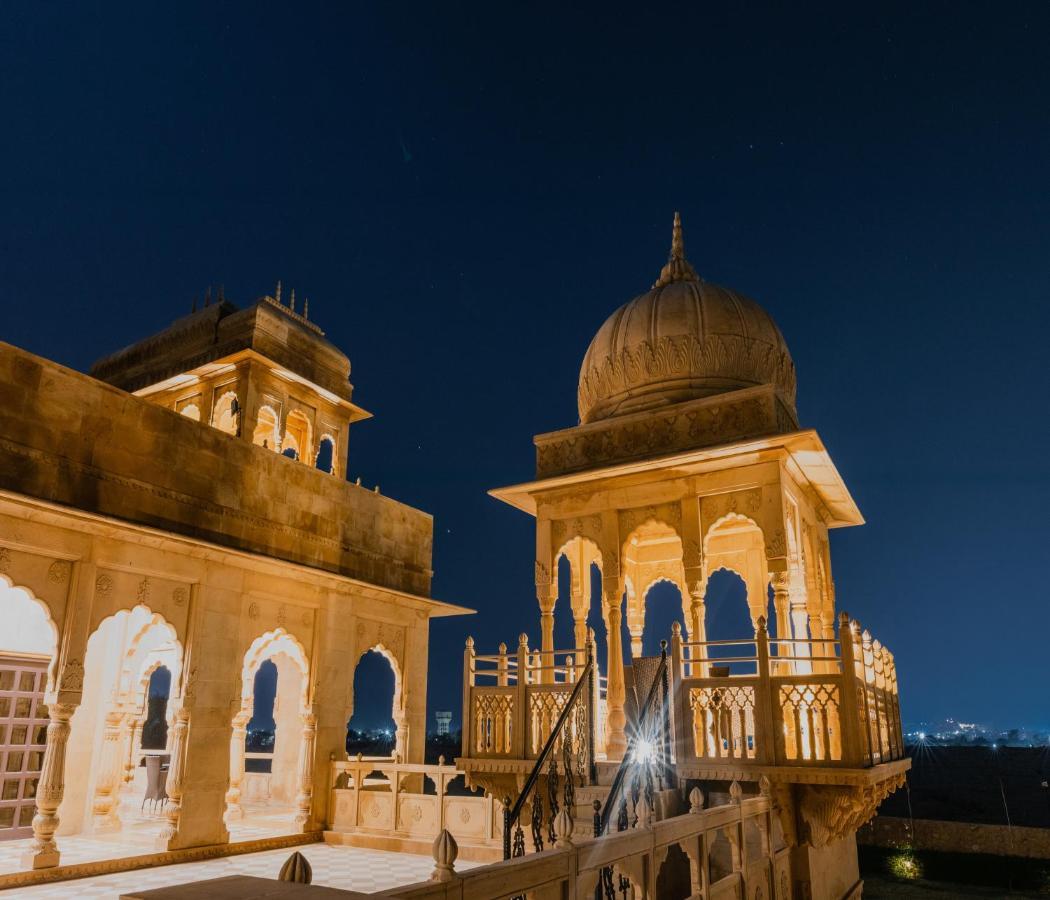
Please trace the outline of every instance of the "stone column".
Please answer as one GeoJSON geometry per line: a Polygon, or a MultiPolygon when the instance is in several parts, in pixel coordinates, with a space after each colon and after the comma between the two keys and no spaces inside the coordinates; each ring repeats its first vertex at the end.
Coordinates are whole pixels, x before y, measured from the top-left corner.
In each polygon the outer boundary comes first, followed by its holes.
{"type": "Polygon", "coordinates": [[[93,829],[94,833],[106,833],[120,830],[121,824],[118,811],[119,790],[122,783],[122,761],[120,751],[120,742],[124,717],[124,713],[118,710],[112,709],[106,713],[103,740],[100,753],[99,772],[92,805],[93,829]]]}
{"type": "Polygon", "coordinates": [[[551,599],[549,595],[539,597],[541,616],[541,665],[546,668],[541,671],[540,683],[554,682],[553,671],[550,667],[554,666],[554,603],[557,598],[551,599]]]}
{"type": "Polygon", "coordinates": [[[302,713],[302,725],[301,746],[298,765],[298,793],[296,799],[297,811],[294,819],[296,827],[303,832],[310,830],[313,792],[313,771],[316,739],[317,717],[313,712],[302,713]]]}
{"type": "Polygon", "coordinates": [[[621,633],[621,599],[622,593],[618,585],[604,590],[608,619],[608,662],[607,711],[608,715],[607,756],[610,761],[618,761],[622,759],[627,747],[625,732],[626,718],[624,709],[625,699],[625,679],[621,633]]]}
{"type": "Polygon", "coordinates": [[[246,729],[247,723],[250,719],[251,711],[242,709],[233,719],[230,752],[229,785],[225,798],[227,806],[224,817],[227,823],[243,819],[244,813],[240,803],[241,797],[241,787],[244,777],[246,729]]]}
{"type": "Polygon", "coordinates": [[[777,655],[778,660],[775,669],[779,674],[787,674],[790,670],[791,664],[784,658],[791,656],[791,644],[778,642],[782,640],[786,641],[791,639],[791,617],[789,585],[791,581],[787,572],[771,574],[771,581],[774,593],[774,606],[777,621],[776,625],[777,655]]]}
{"type": "Polygon", "coordinates": [[[631,652],[632,660],[640,658],[643,653],[643,633],[644,625],[636,622],[629,622],[629,631],[631,638],[631,652]]]}
{"type": "Polygon", "coordinates": [[[166,821],[157,840],[158,849],[169,850],[169,844],[178,834],[182,802],[190,712],[183,704],[176,713],[172,741],[172,750],[166,787],[166,791],[169,797],[164,812],[166,821]]]}
{"type": "MultiPolygon", "coordinates": [[[[706,607],[705,603],[706,587],[706,581],[698,580],[693,582],[688,594],[690,599],[689,618],[689,642],[706,642],[706,607]]],[[[705,647],[690,648],[690,660],[703,660],[707,655],[705,647]]],[[[691,667],[690,671],[693,676],[707,677],[706,663],[700,662],[698,666],[691,667]]]]}
{"type": "Polygon", "coordinates": [[[129,718],[129,725],[128,744],[124,767],[123,779],[124,783],[131,783],[134,779],[134,774],[137,762],[138,746],[141,736],[143,721],[134,716],[129,718]]]}
{"type": "Polygon", "coordinates": [[[23,868],[44,868],[58,866],[60,859],[60,854],[54,835],[59,823],[57,812],[64,795],[64,773],[66,750],[70,732],[70,720],[77,707],[75,704],[53,703],[48,706],[50,719],[47,729],[47,741],[35,800],[37,810],[32,822],[33,840],[31,848],[24,853],[21,860],[23,868]]]}
{"type": "Polygon", "coordinates": [[[586,660],[587,620],[589,602],[589,591],[585,592],[583,577],[578,577],[574,570],[571,580],[571,605],[574,621],[574,645],[577,650],[576,657],[576,663],[578,667],[584,665],[586,660]]]}

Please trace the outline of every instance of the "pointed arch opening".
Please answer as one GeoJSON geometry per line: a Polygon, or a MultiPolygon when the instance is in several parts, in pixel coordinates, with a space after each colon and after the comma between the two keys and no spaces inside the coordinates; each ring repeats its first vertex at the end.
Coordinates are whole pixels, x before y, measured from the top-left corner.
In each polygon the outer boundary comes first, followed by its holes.
{"type": "Polygon", "coordinates": [[[294,635],[280,627],[257,637],[244,654],[241,671],[241,704],[231,723],[230,767],[225,819],[233,840],[242,833],[273,835],[294,833],[297,829],[299,764],[302,755],[307,749],[304,739],[303,717],[307,713],[309,662],[303,646],[294,635]]]}
{"type": "Polygon", "coordinates": [[[238,435],[238,430],[240,407],[236,392],[232,391],[227,391],[219,397],[215,404],[212,417],[212,425],[222,431],[233,436],[238,435]]]}
{"type": "Polygon", "coordinates": [[[281,445],[283,455],[299,460],[311,460],[311,427],[310,422],[306,415],[299,409],[294,409],[289,412],[286,420],[284,436],[281,445]]]}
{"type": "Polygon", "coordinates": [[[145,725],[150,719],[150,690],[170,692],[181,676],[183,649],[174,626],[146,605],[138,604],[103,618],[89,637],[84,662],[84,688],[81,702],[72,718],[65,771],[86,773],[86,777],[67,779],[65,796],[59,810],[59,834],[91,833],[103,834],[133,829],[136,834],[158,835],[163,825],[163,804],[156,795],[162,790],[170,760],[170,726],[173,709],[165,695],[163,706],[164,723],[155,723],[155,730],[163,736],[164,745],[150,747],[143,744],[145,725]]]}
{"type": "Polygon", "coordinates": [[[335,473],[335,439],[331,434],[325,433],[320,438],[318,444],[318,449],[315,461],[315,467],[324,472],[331,474],[335,473]]]}
{"type": "Polygon", "coordinates": [[[264,405],[260,407],[253,433],[253,444],[275,451],[279,450],[280,442],[279,418],[275,410],[270,405],[264,405]]]}
{"type": "Polygon", "coordinates": [[[625,539],[622,549],[623,570],[627,587],[627,609],[626,620],[630,636],[631,659],[659,655],[661,640],[670,640],[672,624],[676,619],[684,623],[685,617],[680,614],[684,607],[682,586],[684,582],[683,547],[680,536],[671,525],[655,519],[649,519],[634,529],[625,539]],[[651,620],[652,627],[647,630],[646,621],[651,620]]]}
{"type": "Polygon", "coordinates": [[[404,760],[407,736],[405,716],[401,698],[402,684],[400,670],[395,656],[380,643],[363,652],[354,669],[352,689],[352,709],[347,724],[346,750],[348,754],[387,759],[395,757],[404,760]]]}

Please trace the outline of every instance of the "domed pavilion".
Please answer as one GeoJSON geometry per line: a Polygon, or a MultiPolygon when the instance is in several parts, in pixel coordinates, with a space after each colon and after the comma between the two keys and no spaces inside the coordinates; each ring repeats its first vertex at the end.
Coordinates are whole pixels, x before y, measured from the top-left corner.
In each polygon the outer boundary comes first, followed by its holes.
{"type": "Polygon", "coordinates": [[[863,518],[816,431],[798,425],[795,364],[780,329],[765,308],[736,290],[707,282],[687,260],[681,218],[675,213],[669,258],[650,289],[619,307],[599,326],[583,357],[577,389],[579,424],[536,436],[536,479],[491,491],[493,496],[536,517],[535,586],[540,615],[540,647],[532,649],[523,634],[515,652],[480,655],[469,642],[465,659],[463,769],[497,796],[517,796],[545,745],[582,726],[566,710],[580,703],[595,725],[586,746],[594,762],[587,796],[608,807],[641,747],[662,759],[661,785],[669,780],[683,794],[696,784],[710,797],[772,796],[787,846],[800,848],[776,875],[778,887],[787,877],[808,896],[845,897],[859,884],[854,834],[884,796],[902,783],[905,769],[893,655],[857,623],[837,611],[829,543],[831,529],[863,524],[863,518]],[[724,569],[743,581],[740,621],[750,621],[742,633],[711,640],[711,621],[726,621],[725,595],[708,596],[709,581],[724,569]],[[651,590],[657,583],[670,583],[681,601],[680,617],[671,634],[649,634],[651,590]],[[559,649],[554,645],[554,613],[561,603],[574,622],[574,647],[559,649]],[[652,702],[665,703],[664,748],[646,736],[652,702]],[[559,597],[559,565],[568,569],[566,596],[559,597]],[[645,655],[661,638],[669,649],[666,656],[645,655]],[[594,678],[594,691],[572,689],[582,678],[594,678]]]}

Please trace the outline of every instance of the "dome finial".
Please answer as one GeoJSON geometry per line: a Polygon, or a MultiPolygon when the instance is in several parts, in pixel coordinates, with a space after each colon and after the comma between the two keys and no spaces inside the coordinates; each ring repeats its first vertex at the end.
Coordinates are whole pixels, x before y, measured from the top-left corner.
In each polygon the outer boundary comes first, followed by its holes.
{"type": "Polygon", "coordinates": [[[674,214],[671,249],[668,262],[662,269],[659,277],[652,287],[661,287],[676,281],[699,281],[699,277],[685,257],[684,244],[680,214],[677,210],[674,214]]]}

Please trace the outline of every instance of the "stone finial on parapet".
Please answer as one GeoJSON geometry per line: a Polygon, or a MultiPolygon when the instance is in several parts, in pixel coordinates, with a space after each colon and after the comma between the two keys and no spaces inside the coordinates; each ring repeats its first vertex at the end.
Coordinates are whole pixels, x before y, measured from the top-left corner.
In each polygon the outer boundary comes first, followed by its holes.
{"type": "Polygon", "coordinates": [[[555,843],[554,845],[556,849],[568,849],[572,847],[572,835],[574,824],[568,809],[563,806],[555,818],[553,824],[553,828],[555,836],[555,843]]]}
{"type": "Polygon", "coordinates": [[[432,852],[435,863],[435,867],[430,877],[430,881],[447,882],[455,878],[454,863],[458,855],[458,846],[453,836],[447,829],[443,829],[434,841],[432,847],[432,852]]]}
{"type": "Polygon", "coordinates": [[[738,781],[734,780],[729,787],[729,793],[732,804],[740,804],[742,801],[743,793],[742,788],[738,781]]]}
{"type": "Polygon", "coordinates": [[[690,813],[698,813],[702,812],[704,808],[705,798],[703,793],[698,786],[694,786],[689,793],[688,797],[690,804],[690,813]]]}
{"type": "Polygon", "coordinates": [[[652,825],[653,811],[644,791],[642,791],[635,808],[637,819],[636,827],[641,828],[647,828],[652,825]]]}
{"type": "Polygon", "coordinates": [[[293,853],[283,865],[278,876],[278,880],[288,882],[303,884],[310,884],[312,880],[312,868],[306,857],[298,851],[293,853]]]}

